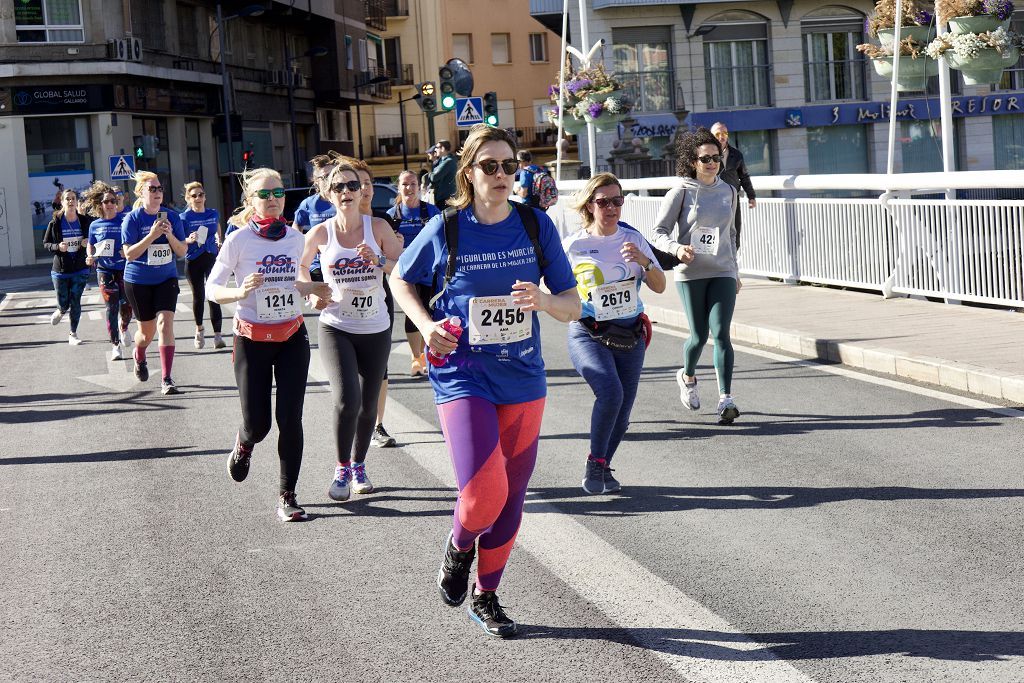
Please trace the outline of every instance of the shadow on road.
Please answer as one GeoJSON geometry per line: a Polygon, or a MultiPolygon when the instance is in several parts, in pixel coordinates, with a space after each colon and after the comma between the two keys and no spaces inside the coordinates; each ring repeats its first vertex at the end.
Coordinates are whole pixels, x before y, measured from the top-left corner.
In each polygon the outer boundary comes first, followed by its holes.
{"type": "Polygon", "coordinates": [[[310,519],[355,516],[382,517],[451,517],[456,496],[455,490],[443,488],[415,488],[379,487],[370,495],[352,495],[346,502],[314,504],[304,504],[304,508],[310,512],[310,519]],[[442,504],[428,509],[409,509],[409,505],[423,502],[442,504]],[[406,510],[381,505],[392,502],[400,502],[406,505],[406,510]]]}
{"type": "Polygon", "coordinates": [[[703,630],[640,628],[626,630],[614,628],[559,628],[520,624],[520,638],[530,639],[601,640],[624,644],[637,644],[646,649],[697,659],[733,661],[761,661],[774,658],[785,660],[826,659],[880,655],[899,655],[940,660],[978,662],[1003,660],[1024,655],[1024,632],[899,629],[893,630],[758,633],[738,634],[703,630]],[[749,640],[764,644],[764,649],[749,649],[749,640]]]}
{"type": "Polygon", "coordinates": [[[195,450],[185,447],[167,447],[165,448],[139,449],[129,449],[113,452],[103,452],[76,454],[11,457],[0,457],[0,466],[13,465],[58,464],[79,464],[103,462],[116,462],[142,460],[152,460],[168,458],[203,456],[212,455],[224,456],[224,449],[208,450],[195,450]]]}

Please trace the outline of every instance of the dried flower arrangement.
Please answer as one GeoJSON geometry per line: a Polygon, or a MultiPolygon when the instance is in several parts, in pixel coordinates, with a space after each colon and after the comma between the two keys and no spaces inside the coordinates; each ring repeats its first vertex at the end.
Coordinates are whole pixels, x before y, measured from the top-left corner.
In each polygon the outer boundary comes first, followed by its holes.
{"type": "MultiPolygon", "coordinates": [[[[877,37],[879,29],[887,29],[896,27],[896,0],[876,0],[874,15],[865,19],[865,27],[869,37],[877,37]]],[[[910,26],[927,26],[932,23],[933,17],[930,5],[926,5],[915,0],[908,0],[902,4],[902,18],[901,27],[910,26]]]]}

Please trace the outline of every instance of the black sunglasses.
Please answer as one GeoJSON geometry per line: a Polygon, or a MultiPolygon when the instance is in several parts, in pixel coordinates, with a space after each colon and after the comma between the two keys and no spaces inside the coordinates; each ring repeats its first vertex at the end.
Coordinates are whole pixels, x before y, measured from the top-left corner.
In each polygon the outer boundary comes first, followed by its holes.
{"type": "Polygon", "coordinates": [[[622,195],[609,198],[595,198],[593,201],[598,207],[603,209],[611,205],[615,207],[619,207],[623,206],[625,199],[622,195]]]}
{"type": "Polygon", "coordinates": [[[331,186],[331,190],[336,193],[341,193],[346,189],[353,193],[361,190],[363,184],[358,180],[352,180],[348,181],[344,181],[335,183],[331,186]]]}
{"type": "Polygon", "coordinates": [[[698,156],[697,160],[704,164],[715,163],[720,163],[723,157],[719,154],[715,154],[713,155],[708,155],[698,156]]]}
{"type": "Polygon", "coordinates": [[[505,175],[513,175],[518,169],[518,161],[515,159],[507,159],[499,161],[491,159],[481,161],[473,163],[480,168],[484,174],[490,176],[495,175],[500,165],[500,167],[505,175]]]}
{"type": "Polygon", "coordinates": [[[117,199],[103,199],[100,204],[107,205],[116,205],[118,201],[117,199]]]}
{"type": "Polygon", "coordinates": [[[164,190],[162,186],[149,185],[148,188],[149,192],[154,193],[163,193],[164,190]]]}
{"type": "Polygon", "coordinates": [[[281,198],[285,197],[286,192],[284,188],[267,189],[261,189],[254,192],[255,196],[262,200],[267,200],[272,196],[275,198],[281,198]]]}

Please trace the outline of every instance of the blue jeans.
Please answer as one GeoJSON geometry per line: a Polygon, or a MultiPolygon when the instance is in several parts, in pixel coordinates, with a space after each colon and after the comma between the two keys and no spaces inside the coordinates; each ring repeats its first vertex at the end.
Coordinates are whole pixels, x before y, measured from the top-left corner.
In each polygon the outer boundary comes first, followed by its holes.
{"type": "Polygon", "coordinates": [[[85,270],[66,277],[58,277],[55,273],[50,273],[56,295],[59,309],[62,313],[70,313],[70,328],[72,333],[76,333],[81,316],[81,298],[89,279],[89,270],[85,270]]]}
{"type": "Polygon", "coordinates": [[[632,351],[613,351],[591,337],[581,325],[575,322],[569,326],[568,343],[569,356],[574,367],[589,385],[595,397],[591,418],[590,441],[592,457],[605,459],[609,464],[628,427],[630,415],[635,398],[645,355],[645,345],[642,339],[632,351]]]}

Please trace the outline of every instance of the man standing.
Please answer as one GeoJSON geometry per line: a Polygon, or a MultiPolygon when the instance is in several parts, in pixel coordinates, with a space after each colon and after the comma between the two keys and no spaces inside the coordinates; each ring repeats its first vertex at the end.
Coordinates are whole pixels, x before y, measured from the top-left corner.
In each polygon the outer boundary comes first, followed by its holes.
{"type": "Polygon", "coordinates": [[[431,185],[434,190],[434,203],[438,208],[443,210],[447,205],[447,200],[455,194],[455,175],[456,163],[451,153],[452,149],[450,141],[446,140],[439,140],[435,148],[437,159],[434,163],[430,176],[431,185]]]}
{"type": "MultiPolygon", "coordinates": [[[[756,205],[756,196],[742,154],[739,149],[728,144],[729,134],[728,129],[724,123],[716,122],[711,128],[711,132],[721,145],[723,157],[720,175],[721,179],[738,190],[742,187],[747,199],[749,208],[754,209],[756,205]]],[[[738,249],[740,245],[741,215],[739,205],[737,205],[735,221],[736,229],[736,248],[738,249]]]]}

